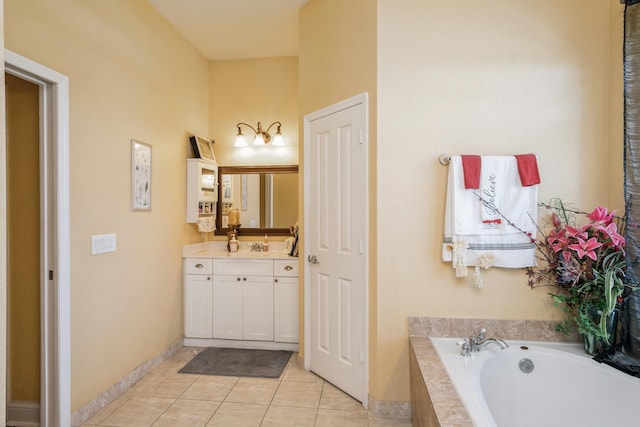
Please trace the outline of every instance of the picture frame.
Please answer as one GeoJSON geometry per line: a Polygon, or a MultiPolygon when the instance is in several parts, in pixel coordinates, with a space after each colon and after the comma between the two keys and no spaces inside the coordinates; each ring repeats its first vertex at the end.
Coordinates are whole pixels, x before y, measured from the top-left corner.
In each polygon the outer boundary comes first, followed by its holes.
{"type": "Polygon", "coordinates": [[[151,211],[152,180],[152,145],[133,139],[131,141],[131,209],[134,211],[151,211]]]}
{"type": "Polygon", "coordinates": [[[189,137],[196,158],[205,159],[216,163],[215,153],[214,155],[213,146],[214,140],[209,141],[209,140],[199,136],[194,135],[189,137]]]}

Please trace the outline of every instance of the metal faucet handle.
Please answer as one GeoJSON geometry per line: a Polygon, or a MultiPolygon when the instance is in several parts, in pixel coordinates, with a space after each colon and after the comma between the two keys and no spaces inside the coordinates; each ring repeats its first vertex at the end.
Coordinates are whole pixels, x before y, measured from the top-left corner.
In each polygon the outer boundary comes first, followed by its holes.
{"type": "Polygon", "coordinates": [[[471,356],[472,350],[472,345],[469,340],[470,339],[464,339],[457,342],[457,345],[461,346],[460,356],[461,355],[466,357],[471,356]]]}
{"type": "Polygon", "coordinates": [[[481,340],[485,339],[485,335],[487,331],[487,329],[485,328],[481,328],[478,335],[478,338],[481,340]]]}

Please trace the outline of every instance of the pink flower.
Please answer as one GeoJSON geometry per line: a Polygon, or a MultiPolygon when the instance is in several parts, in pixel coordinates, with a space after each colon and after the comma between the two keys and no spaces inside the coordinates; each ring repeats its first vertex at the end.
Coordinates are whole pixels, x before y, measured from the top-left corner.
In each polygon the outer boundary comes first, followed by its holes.
{"type": "Polygon", "coordinates": [[[626,243],[624,237],[617,232],[617,227],[616,223],[611,222],[606,228],[606,230],[612,243],[614,247],[618,248],[622,248],[625,244],[626,243]]]}
{"type": "Polygon", "coordinates": [[[623,236],[618,233],[617,229],[617,225],[614,221],[605,227],[601,225],[597,224],[594,225],[594,233],[598,237],[600,241],[603,241],[606,247],[613,247],[618,250],[618,249],[622,249],[625,245],[625,240],[623,236]]]}
{"type": "Polygon", "coordinates": [[[552,222],[555,228],[558,229],[562,226],[562,224],[560,220],[556,214],[554,212],[551,216],[552,222]]]}
{"type": "Polygon", "coordinates": [[[578,243],[574,244],[568,245],[568,248],[574,250],[577,254],[579,259],[583,259],[585,255],[595,261],[598,260],[594,250],[604,245],[602,243],[597,241],[597,238],[593,237],[585,241],[580,238],[577,239],[578,243]]]}
{"type": "Polygon", "coordinates": [[[612,221],[616,212],[615,210],[610,213],[606,207],[599,206],[594,209],[592,213],[587,216],[592,222],[599,223],[605,225],[609,225],[612,221]]]}
{"type": "Polygon", "coordinates": [[[558,232],[552,231],[547,238],[547,242],[551,247],[554,253],[559,252],[566,248],[569,242],[566,236],[566,230],[561,228],[558,232]]]}
{"type": "Polygon", "coordinates": [[[589,236],[588,235],[587,231],[590,226],[591,225],[584,226],[579,229],[577,229],[574,227],[568,225],[564,228],[566,229],[567,237],[572,238],[580,238],[585,239],[589,236]]]}

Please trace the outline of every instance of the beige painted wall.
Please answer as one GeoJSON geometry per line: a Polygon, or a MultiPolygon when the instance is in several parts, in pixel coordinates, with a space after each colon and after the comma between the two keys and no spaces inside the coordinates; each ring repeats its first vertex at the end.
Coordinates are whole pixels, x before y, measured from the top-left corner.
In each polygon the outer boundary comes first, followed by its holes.
{"type": "MultiPolygon", "coordinates": [[[[256,59],[216,61],[210,62],[210,108],[209,113],[211,138],[216,140],[214,148],[218,163],[225,166],[238,165],[298,164],[298,57],[281,57],[256,59]],[[251,148],[240,150],[234,147],[237,131],[236,124],[240,122],[247,123],[255,128],[259,121],[265,128],[275,121],[280,121],[286,146],[281,151],[270,146],[260,150],[251,148]]],[[[242,130],[248,143],[252,142],[253,135],[250,129],[243,126],[242,130]]],[[[274,137],[277,126],[270,129],[270,134],[274,137]]]]}
{"type": "MultiPolygon", "coordinates": [[[[369,240],[371,244],[369,251],[369,339],[370,387],[375,388],[376,377],[375,370],[378,355],[374,350],[377,337],[376,285],[377,281],[376,248],[377,218],[376,211],[377,187],[376,168],[377,120],[376,9],[374,0],[311,0],[301,10],[299,15],[300,41],[299,65],[300,109],[300,141],[303,141],[302,121],[304,116],[325,107],[364,92],[369,93],[369,202],[371,207],[369,215],[370,229],[369,240]]],[[[303,228],[303,207],[304,195],[302,178],[304,173],[303,156],[304,148],[302,142],[299,147],[300,155],[300,223],[303,228]]],[[[300,316],[304,316],[303,289],[304,278],[301,272],[300,316]]],[[[299,244],[302,273],[305,256],[302,252],[304,247],[302,229],[299,244]]],[[[304,338],[304,329],[300,327],[300,343],[304,338]]]]}
{"type": "Polygon", "coordinates": [[[69,76],[70,85],[71,305],[71,410],[75,411],[119,380],[140,364],[164,350],[183,335],[183,315],[181,249],[185,224],[185,161],[190,133],[207,135],[208,129],[209,64],[144,0],[83,1],[9,0],[5,2],[5,47],[69,76]],[[130,208],[131,138],[153,145],[152,212],[132,212],[130,208]],[[117,233],[117,252],[91,256],[91,234],[117,233]]]}
{"type": "Polygon", "coordinates": [[[9,382],[8,397],[10,401],[29,402],[40,402],[40,215],[39,132],[39,86],[11,75],[5,75],[7,144],[7,203],[8,321],[8,362],[9,382]]]}
{"type": "MultiPolygon", "coordinates": [[[[215,61],[210,61],[210,76],[209,135],[215,140],[214,149],[218,164],[224,166],[247,165],[283,165],[298,164],[298,101],[298,57],[277,57],[267,58],[215,61]],[[238,149],[234,147],[237,131],[236,124],[240,122],[247,123],[255,128],[259,121],[265,128],[275,121],[280,121],[282,125],[281,131],[285,140],[285,147],[277,149],[271,146],[257,149],[252,148],[238,149]]],[[[185,243],[200,242],[202,238],[195,225],[188,224],[185,243]]],[[[253,133],[243,125],[242,130],[248,143],[252,143],[253,133]]],[[[255,240],[254,236],[244,236],[240,235],[240,240],[255,240]]],[[[225,240],[224,236],[206,237],[210,240],[225,240]]],[[[274,125],[269,132],[273,138],[278,127],[274,125]]],[[[274,237],[273,240],[282,240],[282,237],[274,237]]]]}
{"type": "Polygon", "coordinates": [[[409,401],[407,335],[407,315],[516,319],[555,319],[560,311],[553,308],[546,289],[529,290],[522,270],[492,270],[484,273],[485,288],[475,289],[465,280],[455,279],[451,265],[440,261],[447,168],[439,165],[438,156],[445,153],[508,154],[533,151],[540,156],[541,175],[540,200],[558,196],[587,210],[600,203],[616,207],[620,197],[611,197],[608,190],[622,186],[619,177],[608,179],[617,162],[610,159],[621,141],[610,141],[610,103],[619,101],[617,79],[610,79],[610,36],[621,29],[615,16],[622,6],[599,0],[543,0],[520,2],[501,0],[444,2],[433,0],[378,0],[378,112],[380,119],[378,130],[378,220],[378,317],[377,348],[378,362],[371,394],[378,400],[409,401]],[[399,211],[404,221],[397,221],[399,211]]]}
{"type": "Polygon", "coordinates": [[[622,184],[624,180],[623,160],[624,152],[624,86],[623,55],[624,33],[624,7],[619,0],[610,0],[610,7],[609,72],[609,152],[608,175],[609,179],[608,196],[608,203],[617,208],[620,212],[624,212],[624,188],[622,184]]]}

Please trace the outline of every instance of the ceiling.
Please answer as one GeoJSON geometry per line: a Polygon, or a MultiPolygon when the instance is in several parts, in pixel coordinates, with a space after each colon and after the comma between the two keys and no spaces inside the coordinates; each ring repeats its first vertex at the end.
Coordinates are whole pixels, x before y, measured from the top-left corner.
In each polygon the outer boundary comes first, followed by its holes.
{"type": "Polygon", "coordinates": [[[204,56],[210,60],[219,60],[289,56],[298,56],[298,10],[309,0],[147,0],[153,7],[204,56]]]}

